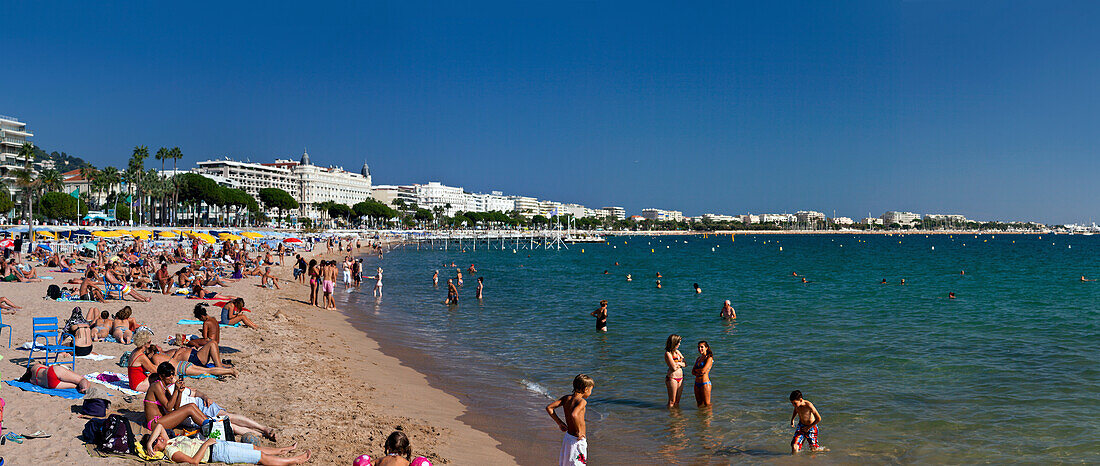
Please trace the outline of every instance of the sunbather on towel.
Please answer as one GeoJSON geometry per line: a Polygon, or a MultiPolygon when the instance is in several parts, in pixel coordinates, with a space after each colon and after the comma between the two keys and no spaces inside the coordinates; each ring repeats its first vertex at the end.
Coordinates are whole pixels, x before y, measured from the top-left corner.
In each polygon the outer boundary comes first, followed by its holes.
{"type": "Polygon", "coordinates": [[[84,356],[92,354],[93,333],[92,328],[92,323],[86,319],[80,307],[76,307],[72,310],[70,318],[66,321],[64,329],[73,336],[75,348],[75,356],[84,356]]]}
{"type": "Polygon", "coordinates": [[[33,361],[27,368],[25,373],[17,380],[21,382],[28,382],[41,387],[51,389],[76,389],[81,393],[85,393],[91,385],[90,382],[66,367],[59,365],[52,365],[48,366],[33,361]]]}
{"type": "Polygon", "coordinates": [[[220,353],[217,345],[212,342],[197,350],[193,350],[188,347],[181,347],[170,353],[154,352],[150,357],[153,363],[158,365],[167,362],[176,368],[176,375],[181,376],[197,376],[208,375],[219,376],[226,375],[237,376],[237,370],[227,367],[220,361],[220,353]],[[215,363],[215,367],[209,368],[205,365],[211,362],[215,363]]]}

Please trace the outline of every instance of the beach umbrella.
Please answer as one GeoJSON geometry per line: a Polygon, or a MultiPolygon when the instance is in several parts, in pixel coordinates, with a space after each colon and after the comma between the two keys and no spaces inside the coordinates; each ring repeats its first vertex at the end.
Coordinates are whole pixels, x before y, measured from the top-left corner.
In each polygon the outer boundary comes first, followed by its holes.
{"type": "Polygon", "coordinates": [[[3,239],[1,240],[0,241],[0,248],[13,248],[14,246],[14,241],[11,239],[3,239]]]}
{"type": "Polygon", "coordinates": [[[77,229],[79,230],[72,231],[71,234],[74,235],[82,235],[87,236],[92,235],[90,231],[86,229],[77,229]]]}
{"type": "Polygon", "coordinates": [[[105,238],[110,237],[114,237],[113,232],[103,231],[96,231],[91,233],[92,236],[100,237],[105,238]]]}
{"type": "Polygon", "coordinates": [[[18,226],[5,230],[5,232],[12,233],[24,233],[29,231],[29,227],[27,226],[18,226]]]}
{"type": "Polygon", "coordinates": [[[216,238],[208,234],[204,233],[193,233],[192,238],[198,239],[207,243],[212,244],[217,242],[216,238]]]}
{"type": "Polygon", "coordinates": [[[36,231],[35,234],[36,236],[40,236],[53,239],[57,239],[57,235],[55,233],[47,231],[36,231]]]}
{"type": "Polygon", "coordinates": [[[257,239],[262,238],[265,236],[263,234],[256,232],[243,232],[239,235],[252,239],[257,239]]]}
{"type": "Polygon", "coordinates": [[[82,248],[94,251],[97,249],[96,246],[97,242],[91,241],[87,241],[89,242],[82,243],[81,246],[82,248]]]}
{"type": "Polygon", "coordinates": [[[226,233],[224,232],[219,234],[219,239],[222,240],[227,240],[237,241],[241,240],[241,237],[230,233],[226,233]]]}
{"type": "Polygon", "coordinates": [[[162,231],[158,233],[158,236],[162,238],[174,238],[178,236],[174,233],[170,231],[162,231]]]}
{"type": "Polygon", "coordinates": [[[39,248],[41,248],[52,252],[52,247],[48,244],[43,243],[36,246],[39,248]]]}
{"type": "Polygon", "coordinates": [[[301,241],[300,239],[291,237],[292,238],[287,238],[283,240],[284,242],[289,243],[302,243],[302,239],[301,241]]]}

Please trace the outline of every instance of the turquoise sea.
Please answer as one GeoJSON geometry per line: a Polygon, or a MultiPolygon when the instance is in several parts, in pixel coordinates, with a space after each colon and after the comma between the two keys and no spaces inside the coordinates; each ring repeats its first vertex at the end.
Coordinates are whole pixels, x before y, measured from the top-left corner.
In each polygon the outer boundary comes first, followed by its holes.
{"type": "Polygon", "coordinates": [[[343,296],[357,326],[382,342],[384,350],[400,355],[473,408],[465,420],[496,435],[525,464],[550,464],[556,457],[560,434],[542,409],[551,397],[569,393],[572,376],[585,372],[597,380],[588,415],[591,464],[790,462],[789,391],[799,388],[821,411],[820,440],[829,452],[803,456],[793,461],[933,463],[1100,462],[1100,420],[1095,405],[1100,396],[1100,282],[1081,282],[1080,276],[1100,277],[1100,237],[1055,235],[912,235],[801,235],[619,236],[603,244],[572,245],[567,249],[471,249],[404,246],[379,259],[365,256],[368,272],[380,264],[385,270],[385,297],[375,300],[368,289],[343,296]],[[686,361],[694,361],[696,340],[708,340],[715,351],[712,410],[696,409],[688,373],[681,410],[665,409],[663,344],[671,332],[683,336],[686,361]],[[455,275],[452,260],[466,275],[459,306],[445,306],[446,279],[455,275]],[[609,301],[609,333],[595,333],[592,312],[602,298],[609,301]],[[475,279],[464,272],[472,262],[485,280],[485,299],[474,300],[475,279]],[[730,299],[739,317],[731,323],[717,317],[723,300],[730,299]],[[438,289],[430,281],[435,269],[441,273],[438,289]],[[663,289],[656,289],[654,276],[662,273],[663,289]],[[805,285],[792,272],[809,278],[805,285]]]}

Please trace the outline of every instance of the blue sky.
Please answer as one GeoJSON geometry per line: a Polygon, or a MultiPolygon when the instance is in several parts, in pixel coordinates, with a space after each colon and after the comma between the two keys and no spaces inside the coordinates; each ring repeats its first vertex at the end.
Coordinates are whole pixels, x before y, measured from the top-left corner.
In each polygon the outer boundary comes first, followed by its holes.
{"type": "Polygon", "coordinates": [[[7,72],[0,74],[0,112],[27,120],[39,146],[81,156],[98,165],[123,165],[134,145],[182,147],[185,164],[220,156],[263,161],[309,151],[314,162],[356,169],[368,161],[377,185],[438,181],[476,191],[496,190],[594,206],[621,205],[633,212],[648,207],[684,210],[686,214],[782,212],[810,209],[856,217],[892,210],[965,214],[973,218],[1069,222],[1095,219],[1100,195],[1099,130],[1100,2],[999,1],[727,2],[688,5],[640,2],[280,2],[228,3],[17,2],[6,6],[7,72]]]}

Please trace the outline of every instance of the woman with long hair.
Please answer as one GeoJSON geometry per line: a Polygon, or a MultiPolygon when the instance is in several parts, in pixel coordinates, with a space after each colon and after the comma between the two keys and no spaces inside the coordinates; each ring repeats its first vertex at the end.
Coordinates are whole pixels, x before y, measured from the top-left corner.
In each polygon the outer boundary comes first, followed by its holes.
{"type": "Polygon", "coordinates": [[[683,375],[682,368],[686,366],[683,355],[679,350],[681,338],[678,334],[672,334],[667,338],[665,348],[664,359],[668,369],[665,379],[665,383],[668,394],[668,407],[673,408],[678,407],[681,398],[683,386],[683,375]]]}
{"type": "Polygon", "coordinates": [[[699,341],[697,348],[700,355],[696,360],[692,372],[695,377],[694,392],[698,407],[709,407],[711,404],[711,395],[712,385],[709,377],[709,373],[712,367],[714,358],[713,353],[709,345],[706,341],[699,341]]]}

